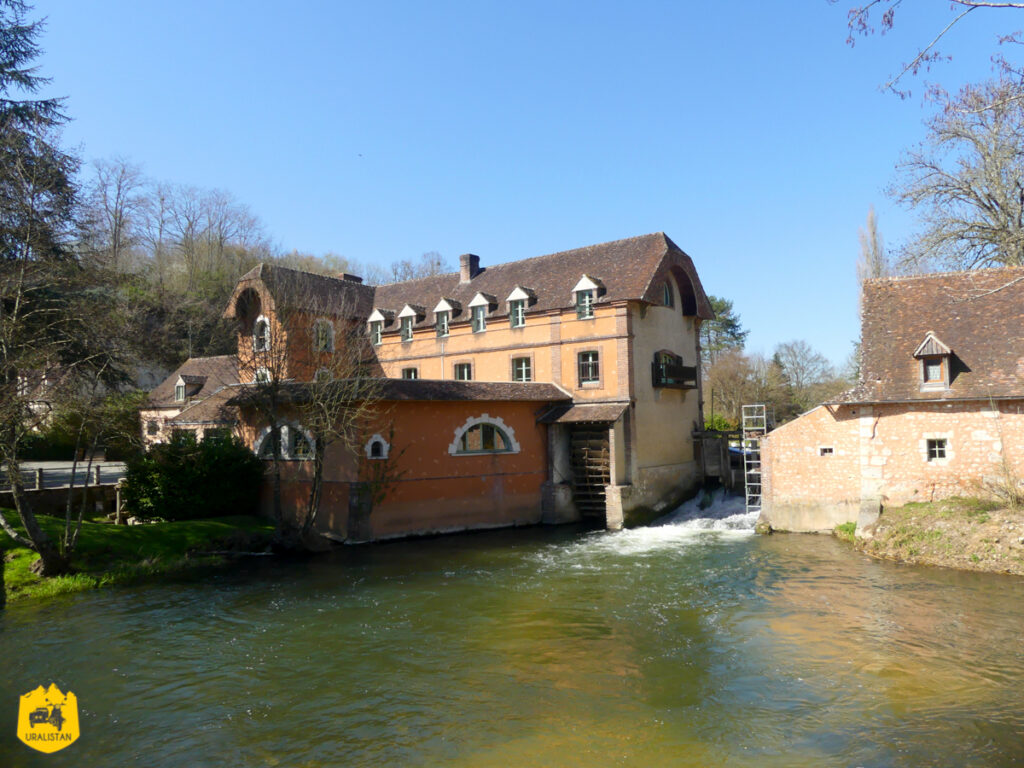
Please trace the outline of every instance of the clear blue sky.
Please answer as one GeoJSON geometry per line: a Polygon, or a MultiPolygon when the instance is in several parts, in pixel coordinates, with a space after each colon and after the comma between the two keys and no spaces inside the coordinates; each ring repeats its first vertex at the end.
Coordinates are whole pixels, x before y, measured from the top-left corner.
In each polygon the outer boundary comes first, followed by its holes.
{"type": "MultiPolygon", "coordinates": [[[[662,230],[693,257],[707,293],[731,298],[749,331],[748,350],[770,353],[777,343],[803,338],[838,363],[846,357],[857,334],[857,231],[874,203],[886,242],[896,244],[912,230],[914,219],[891,205],[883,194],[901,152],[924,136],[922,104],[879,92],[879,86],[948,20],[947,3],[918,0],[899,11],[894,32],[846,46],[846,2],[560,2],[221,2],[113,0],[39,0],[35,14],[48,17],[40,66],[74,118],[64,137],[87,160],[123,155],[157,179],[228,190],[254,210],[280,247],[386,264],[436,250],[453,261],[463,252],[477,253],[486,265],[662,230]]],[[[996,33],[1024,25],[1016,11],[979,11],[955,30],[945,47],[955,59],[935,72],[946,83],[989,77],[996,33]]]]}

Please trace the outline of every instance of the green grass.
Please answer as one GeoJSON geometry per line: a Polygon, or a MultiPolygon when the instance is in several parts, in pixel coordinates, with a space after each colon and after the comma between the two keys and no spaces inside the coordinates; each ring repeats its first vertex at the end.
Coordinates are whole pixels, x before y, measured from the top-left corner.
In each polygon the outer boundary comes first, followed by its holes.
{"type": "MultiPolygon", "coordinates": [[[[197,568],[223,562],[224,558],[196,554],[204,551],[234,549],[263,549],[273,532],[273,526],[265,519],[247,516],[226,517],[135,526],[118,526],[94,520],[84,521],[72,564],[74,572],[63,576],[43,579],[31,572],[30,566],[38,557],[33,551],[16,545],[6,534],[0,532],[0,555],[3,561],[5,584],[9,601],[28,597],[42,598],[104,586],[136,582],[154,578],[175,578],[194,572],[197,568]]],[[[63,519],[38,515],[41,526],[56,541],[63,526],[63,519]]],[[[16,521],[16,515],[8,511],[8,520],[16,521]]]]}
{"type": "Polygon", "coordinates": [[[833,532],[836,537],[842,541],[853,542],[855,538],[856,522],[846,522],[835,527],[833,532]]]}

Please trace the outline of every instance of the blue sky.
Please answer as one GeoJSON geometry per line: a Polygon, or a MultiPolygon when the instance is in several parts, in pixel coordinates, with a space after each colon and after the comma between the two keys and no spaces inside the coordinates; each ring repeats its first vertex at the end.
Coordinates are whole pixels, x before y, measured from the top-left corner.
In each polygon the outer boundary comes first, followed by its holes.
{"type": "MultiPolygon", "coordinates": [[[[846,46],[846,2],[558,2],[192,2],[40,0],[35,13],[48,18],[40,67],[73,116],[64,138],[87,160],[123,155],[157,179],[228,190],[252,208],[280,247],[383,264],[437,250],[454,262],[461,252],[478,253],[485,265],[661,230],[693,257],[707,293],[731,298],[750,334],[747,349],[768,354],[780,342],[803,338],[838,363],[845,359],[857,334],[857,231],[873,203],[887,243],[894,245],[913,231],[914,217],[892,206],[883,194],[901,152],[924,137],[922,103],[881,93],[879,86],[949,19],[946,2],[916,2],[899,11],[894,32],[846,46]]],[[[944,47],[955,59],[934,72],[947,85],[989,77],[996,33],[1013,31],[1024,19],[1014,11],[980,11],[956,28],[944,47]]]]}

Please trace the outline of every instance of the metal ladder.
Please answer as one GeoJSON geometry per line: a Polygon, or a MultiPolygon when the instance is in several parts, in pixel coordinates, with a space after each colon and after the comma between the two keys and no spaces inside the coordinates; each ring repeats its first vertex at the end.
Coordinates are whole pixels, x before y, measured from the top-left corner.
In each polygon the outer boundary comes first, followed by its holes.
{"type": "Polygon", "coordinates": [[[762,503],[761,440],[767,431],[765,404],[760,404],[742,405],[742,444],[744,459],[745,506],[748,513],[760,512],[762,503]]]}

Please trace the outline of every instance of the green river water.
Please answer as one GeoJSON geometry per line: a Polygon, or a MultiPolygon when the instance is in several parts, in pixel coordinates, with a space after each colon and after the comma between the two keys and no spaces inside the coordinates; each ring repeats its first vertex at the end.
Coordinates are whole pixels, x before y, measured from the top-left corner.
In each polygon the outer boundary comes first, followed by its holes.
{"type": "Polygon", "coordinates": [[[0,616],[0,766],[1006,766],[1024,763],[1024,579],[877,563],[825,536],[754,536],[742,515],[723,523],[700,520],[619,533],[543,528],[499,531],[343,549],[305,562],[255,560],[195,583],[104,590],[42,603],[14,604],[0,616]],[[18,696],[52,681],[78,695],[82,737],[56,755],[37,754],[15,739],[18,696]]]}

